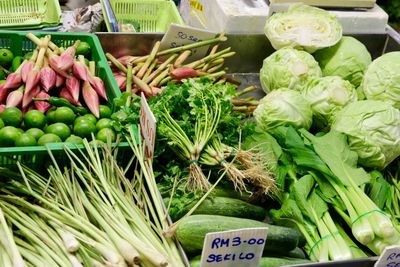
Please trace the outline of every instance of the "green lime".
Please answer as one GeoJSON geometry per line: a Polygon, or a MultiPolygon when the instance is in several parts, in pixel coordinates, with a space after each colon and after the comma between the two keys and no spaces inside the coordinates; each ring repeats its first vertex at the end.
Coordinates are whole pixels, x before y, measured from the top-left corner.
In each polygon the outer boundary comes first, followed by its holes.
{"type": "Polygon", "coordinates": [[[23,133],[16,138],[15,142],[15,146],[19,147],[30,146],[34,146],[36,145],[36,141],[35,137],[34,137],[27,133],[23,133]]]}
{"type": "Polygon", "coordinates": [[[8,68],[11,64],[13,60],[14,56],[12,52],[12,51],[8,50],[10,49],[3,48],[1,49],[0,50],[0,65],[6,68],[8,68]]]}
{"type": "Polygon", "coordinates": [[[30,128],[37,128],[42,129],[46,124],[46,116],[41,112],[37,110],[29,110],[25,115],[24,119],[25,127],[29,129],[30,128]]]}
{"type": "Polygon", "coordinates": [[[99,109],[100,118],[110,118],[112,114],[112,110],[107,106],[105,105],[101,105],[100,104],[99,109]]]}
{"type": "Polygon", "coordinates": [[[85,121],[83,122],[88,122],[92,123],[92,120],[86,117],[82,116],[78,116],[74,121],[74,125],[76,124],[85,121]]]}
{"type": "Polygon", "coordinates": [[[20,126],[23,119],[22,111],[15,107],[9,107],[11,108],[7,108],[2,112],[1,117],[4,123],[9,126],[19,127],[20,126]]]}
{"type": "Polygon", "coordinates": [[[0,117],[0,129],[4,127],[5,126],[4,122],[0,117]]]}
{"type": "Polygon", "coordinates": [[[96,124],[96,127],[97,131],[98,131],[104,128],[112,128],[112,120],[107,118],[102,118],[104,119],[100,119],[96,124]]]}
{"type": "Polygon", "coordinates": [[[33,54],[33,52],[29,52],[25,54],[23,58],[25,60],[26,59],[27,60],[31,59],[31,58],[33,54]]]}
{"type": "Polygon", "coordinates": [[[43,135],[44,135],[44,131],[40,129],[36,128],[32,128],[28,129],[25,133],[26,133],[32,136],[37,140],[43,135]]]}
{"type": "Polygon", "coordinates": [[[37,145],[42,146],[49,143],[55,143],[62,142],[62,141],[59,136],[56,135],[51,133],[47,133],[43,135],[42,135],[37,142],[37,145]]]}
{"type": "Polygon", "coordinates": [[[5,147],[15,146],[15,140],[21,135],[20,131],[16,128],[12,126],[6,126],[0,130],[0,146],[5,147]]]}
{"type": "Polygon", "coordinates": [[[24,132],[24,130],[20,128],[17,128],[17,131],[21,134],[25,133],[24,132]]]}
{"type": "Polygon", "coordinates": [[[90,46],[87,42],[81,41],[78,46],[76,50],[76,54],[79,55],[84,55],[85,57],[89,55],[91,48],[90,46]]]}
{"type": "Polygon", "coordinates": [[[74,134],[83,138],[86,138],[91,139],[91,134],[96,132],[96,128],[95,124],[90,122],[91,121],[82,121],[75,124],[73,130],[74,134]]]}
{"type": "Polygon", "coordinates": [[[100,140],[93,140],[88,143],[91,145],[96,146],[100,146],[104,145],[104,142],[100,140]]]}
{"type": "Polygon", "coordinates": [[[0,80],[0,85],[5,83],[6,81],[7,80],[1,79],[0,80]]]}
{"type": "Polygon", "coordinates": [[[13,73],[14,72],[19,68],[19,67],[22,63],[24,59],[22,58],[24,57],[18,56],[14,57],[14,58],[11,65],[13,73]]]}
{"type": "Polygon", "coordinates": [[[55,119],[55,109],[51,109],[47,111],[46,116],[47,120],[49,123],[53,123],[56,122],[55,119]]]}
{"type": "Polygon", "coordinates": [[[53,124],[52,124],[45,128],[45,132],[54,134],[58,136],[63,140],[64,140],[70,136],[71,135],[71,131],[69,127],[64,123],[58,122],[53,124]]]}
{"type": "Polygon", "coordinates": [[[96,139],[101,141],[105,143],[107,143],[107,140],[110,139],[112,143],[113,142],[114,142],[116,138],[116,136],[113,130],[109,128],[104,128],[100,130],[99,131],[96,135],[96,139]]]}
{"type": "Polygon", "coordinates": [[[54,116],[55,121],[58,122],[62,122],[68,124],[72,124],[74,121],[76,116],[72,109],[68,107],[60,107],[56,109],[54,116]]]}
{"type": "Polygon", "coordinates": [[[72,135],[68,137],[65,141],[66,142],[74,144],[81,144],[83,143],[83,139],[81,137],[74,135],[72,135]]]}
{"type": "Polygon", "coordinates": [[[86,114],[82,116],[86,118],[87,118],[94,124],[96,124],[97,120],[95,116],[92,114],[86,114]]]}

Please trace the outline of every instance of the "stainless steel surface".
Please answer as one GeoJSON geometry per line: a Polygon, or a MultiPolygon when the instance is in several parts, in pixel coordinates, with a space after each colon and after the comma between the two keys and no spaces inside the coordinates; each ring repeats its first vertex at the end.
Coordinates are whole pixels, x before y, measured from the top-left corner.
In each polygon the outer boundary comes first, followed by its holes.
{"type": "MultiPolygon", "coordinates": [[[[226,65],[229,69],[230,76],[241,81],[241,88],[256,84],[260,89],[259,72],[262,65],[263,59],[275,51],[270,44],[265,35],[227,35],[228,41],[222,43],[221,48],[230,47],[238,54],[226,61],[226,65]]],[[[108,52],[117,57],[125,55],[144,55],[149,54],[155,42],[162,39],[163,34],[155,34],[151,33],[147,34],[139,33],[97,33],[103,48],[104,52],[108,52]]],[[[351,35],[363,42],[371,54],[374,59],[385,53],[395,51],[400,51],[400,35],[388,25],[387,30],[387,34],[369,34],[351,35]]],[[[372,267],[376,261],[378,257],[371,257],[364,259],[359,259],[347,261],[339,261],[323,263],[296,265],[298,267],[345,267],[349,266],[360,267],[372,267]]],[[[259,98],[265,94],[259,90],[252,95],[259,98]]]]}

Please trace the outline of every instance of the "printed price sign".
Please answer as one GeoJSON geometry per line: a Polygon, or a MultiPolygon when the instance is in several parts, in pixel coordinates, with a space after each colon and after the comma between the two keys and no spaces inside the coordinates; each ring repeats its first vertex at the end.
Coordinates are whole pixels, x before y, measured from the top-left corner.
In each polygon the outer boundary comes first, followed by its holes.
{"type": "MultiPolygon", "coordinates": [[[[168,49],[173,48],[192,43],[210,39],[215,38],[216,34],[208,31],[181,25],[175,24],[171,24],[168,30],[161,41],[160,50],[168,49]]],[[[192,53],[188,59],[191,60],[196,60],[201,58],[205,56],[210,46],[204,46],[195,49],[191,49],[192,53]]]]}
{"type": "Polygon", "coordinates": [[[374,267],[400,267],[400,246],[387,246],[375,264],[374,267]]]}
{"type": "Polygon", "coordinates": [[[145,149],[146,155],[148,158],[152,158],[154,154],[154,148],[156,132],[156,120],[151,110],[143,93],[142,91],[141,96],[140,121],[140,129],[143,140],[144,138],[145,145],[145,149]]]}
{"type": "Polygon", "coordinates": [[[251,228],[220,232],[208,233],[205,239],[201,259],[201,267],[239,267],[243,266],[250,267],[258,267],[261,256],[265,245],[268,228],[251,228]]]}

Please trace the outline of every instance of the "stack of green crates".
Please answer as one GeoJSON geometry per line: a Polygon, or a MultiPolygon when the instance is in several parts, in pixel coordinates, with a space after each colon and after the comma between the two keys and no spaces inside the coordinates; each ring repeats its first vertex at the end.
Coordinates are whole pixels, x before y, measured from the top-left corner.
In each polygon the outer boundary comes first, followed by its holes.
{"type": "Polygon", "coordinates": [[[54,27],[61,23],[61,8],[58,0],[0,0],[0,29],[11,29],[15,30],[26,29],[32,29],[54,27]]]}
{"type": "MultiPolygon", "coordinates": [[[[0,167],[14,167],[17,161],[36,170],[43,170],[43,168],[49,161],[49,155],[48,151],[49,149],[59,162],[68,162],[68,159],[64,152],[64,148],[66,145],[73,149],[83,148],[82,144],[78,146],[65,143],[53,143],[46,146],[16,147],[0,147],[0,167]]],[[[97,36],[92,34],[76,33],[51,33],[51,41],[60,46],[68,46],[73,44],[77,39],[88,43],[91,48],[91,60],[96,61],[96,76],[102,79],[105,85],[107,96],[109,100],[120,96],[121,94],[112,73],[97,36]]],[[[20,56],[33,50],[36,46],[29,39],[25,37],[28,32],[18,31],[0,31],[0,48],[7,48],[11,50],[15,56],[20,56]]],[[[119,156],[123,157],[123,153],[127,153],[127,149],[122,149],[130,146],[125,142],[118,144],[122,151],[119,156]]],[[[48,34],[48,32],[34,32],[38,37],[42,37],[48,34]]],[[[111,100],[108,104],[111,106],[111,100]]]]}
{"type": "MultiPolygon", "coordinates": [[[[115,16],[119,24],[131,24],[138,28],[138,32],[165,32],[168,30],[170,23],[180,24],[184,24],[184,23],[174,2],[170,0],[108,0],[110,3],[115,16]]],[[[112,31],[104,5],[104,1],[102,0],[103,8],[103,14],[107,29],[110,33],[112,31]]]]}

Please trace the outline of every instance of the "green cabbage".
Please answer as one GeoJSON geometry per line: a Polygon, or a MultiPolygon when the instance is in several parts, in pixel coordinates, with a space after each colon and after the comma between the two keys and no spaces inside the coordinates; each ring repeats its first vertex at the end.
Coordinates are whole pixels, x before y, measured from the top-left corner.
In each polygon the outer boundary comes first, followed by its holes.
{"type": "Polygon", "coordinates": [[[264,60],[263,65],[260,71],[260,79],[263,90],[267,93],[273,90],[281,88],[286,88],[298,90],[301,90],[308,80],[310,78],[317,78],[322,76],[321,70],[317,62],[312,55],[306,52],[290,48],[284,48],[275,52],[265,59],[264,60]]]}
{"type": "Polygon", "coordinates": [[[331,122],[333,115],[346,105],[357,100],[357,91],[351,83],[337,76],[327,76],[310,81],[302,92],[303,96],[310,103],[314,116],[314,122],[318,122],[319,127],[325,126],[331,122]]]}
{"type": "Polygon", "coordinates": [[[352,150],[357,151],[359,158],[359,164],[366,167],[382,169],[385,167],[400,155],[400,111],[389,104],[385,102],[372,100],[364,100],[349,104],[336,114],[334,121],[330,129],[341,132],[347,135],[349,144],[352,150]]]}
{"type": "Polygon", "coordinates": [[[302,128],[309,129],[312,123],[312,112],[308,103],[299,92],[285,88],[281,88],[273,91],[260,100],[259,105],[253,113],[259,127],[267,131],[271,131],[277,127],[290,125],[296,128],[302,128]]]}
{"type": "Polygon", "coordinates": [[[337,45],[320,50],[313,54],[315,58],[319,63],[324,76],[339,76],[350,82],[356,87],[360,85],[366,70],[371,62],[371,56],[364,44],[352,37],[343,37],[337,45]]]}
{"type": "Polygon", "coordinates": [[[289,7],[288,13],[277,13],[273,15],[268,19],[264,28],[264,32],[274,48],[279,49],[285,47],[299,48],[312,53],[319,49],[335,45],[342,38],[342,28],[335,16],[327,11],[314,7],[307,6],[302,4],[294,4],[289,7]]]}
{"type": "Polygon", "coordinates": [[[363,91],[367,99],[374,100],[379,100],[387,102],[391,104],[396,108],[400,109],[400,52],[392,52],[383,55],[372,62],[367,71],[363,80],[362,85],[363,91]]]}

